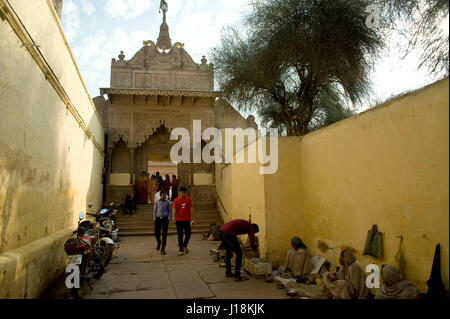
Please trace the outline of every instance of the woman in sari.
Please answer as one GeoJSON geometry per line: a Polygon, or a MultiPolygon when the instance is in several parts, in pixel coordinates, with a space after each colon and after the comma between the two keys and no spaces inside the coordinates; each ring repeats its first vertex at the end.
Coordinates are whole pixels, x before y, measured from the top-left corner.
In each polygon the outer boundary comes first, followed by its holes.
{"type": "Polygon", "coordinates": [[[362,268],[355,262],[356,258],[352,249],[346,248],[341,253],[339,260],[341,265],[336,278],[331,272],[324,272],[322,276],[324,287],[332,294],[334,299],[364,299],[368,298],[369,290],[366,286],[366,275],[362,268]]]}
{"type": "Polygon", "coordinates": [[[168,198],[170,193],[171,183],[170,178],[168,174],[166,174],[165,177],[164,189],[167,195],[168,198]]]}
{"type": "Polygon", "coordinates": [[[285,278],[294,278],[298,279],[310,274],[311,268],[310,257],[306,246],[299,237],[293,237],[291,241],[292,248],[287,252],[286,261],[284,265],[279,268],[280,277],[285,278]]]}
{"type": "Polygon", "coordinates": [[[137,200],[138,204],[147,204],[148,202],[148,194],[147,196],[148,188],[148,179],[144,170],[139,177],[136,184],[137,194],[137,200]]]}
{"type": "Polygon", "coordinates": [[[158,181],[157,180],[155,175],[152,175],[148,184],[148,203],[152,204],[153,203],[154,205],[154,197],[157,190],[158,181]]]}
{"type": "Polygon", "coordinates": [[[390,265],[383,265],[382,267],[381,274],[383,282],[383,286],[378,290],[375,296],[375,299],[415,299],[418,294],[416,286],[411,283],[407,281],[402,280],[400,274],[396,268],[390,265]]]}
{"type": "Polygon", "coordinates": [[[177,196],[178,198],[178,181],[175,174],[174,176],[173,174],[172,179],[172,195],[171,200],[173,201],[177,196]]]}

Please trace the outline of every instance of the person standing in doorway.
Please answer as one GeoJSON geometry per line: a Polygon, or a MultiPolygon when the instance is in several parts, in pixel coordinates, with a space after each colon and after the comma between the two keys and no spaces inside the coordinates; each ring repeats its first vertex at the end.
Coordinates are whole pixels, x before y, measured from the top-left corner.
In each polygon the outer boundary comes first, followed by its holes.
{"type": "Polygon", "coordinates": [[[172,201],[174,201],[177,196],[178,198],[178,181],[175,174],[174,176],[173,174],[172,179],[172,201]]]}
{"type": "Polygon", "coordinates": [[[162,186],[163,186],[164,182],[163,181],[162,175],[161,177],[159,170],[157,173],[156,171],[156,177],[158,186],[156,187],[158,187],[158,191],[160,191],[162,186]]]}
{"type": "Polygon", "coordinates": [[[166,255],[165,247],[166,245],[168,229],[169,221],[171,217],[171,205],[170,201],[166,199],[167,194],[162,190],[160,194],[160,199],[155,202],[153,212],[155,224],[155,236],[157,241],[157,245],[156,249],[159,250],[162,255],[166,255]],[[162,241],[161,238],[161,228],[162,230],[162,241]]]}
{"type": "Polygon", "coordinates": [[[176,225],[178,236],[179,250],[178,255],[182,255],[189,252],[188,246],[189,240],[191,236],[191,225],[195,224],[193,217],[193,204],[191,198],[186,195],[187,189],[184,187],[180,187],[180,196],[175,199],[173,203],[173,209],[172,220],[176,220],[176,225]],[[183,240],[183,235],[185,236],[183,240]]]}
{"type": "Polygon", "coordinates": [[[138,204],[147,204],[148,202],[147,187],[148,189],[148,180],[146,176],[146,172],[144,170],[139,177],[137,181],[136,187],[137,189],[137,200],[138,204]]]}
{"type": "Polygon", "coordinates": [[[167,174],[166,173],[165,178],[164,189],[166,193],[168,198],[169,198],[170,190],[171,186],[172,186],[169,175],[167,174]]]}
{"type": "Polygon", "coordinates": [[[149,182],[148,187],[148,200],[149,204],[155,204],[154,199],[155,194],[157,190],[157,180],[155,175],[152,175],[149,182]]]}
{"type": "Polygon", "coordinates": [[[258,256],[259,255],[254,234],[259,232],[259,228],[257,224],[253,224],[248,221],[241,219],[234,219],[227,223],[222,226],[219,231],[219,236],[221,240],[222,244],[226,250],[226,277],[232,277],[234,276],[236,281],[240,281],[249,279],[240,275],[240,271],[242,263],[242,251],[240,244],[238,240],[237,235],[248,234],[250,241],[251,246],[258,256]],[[231,271],[231,260],[233,251],[236,255],[235,274],[233,275],[231,271]]]}

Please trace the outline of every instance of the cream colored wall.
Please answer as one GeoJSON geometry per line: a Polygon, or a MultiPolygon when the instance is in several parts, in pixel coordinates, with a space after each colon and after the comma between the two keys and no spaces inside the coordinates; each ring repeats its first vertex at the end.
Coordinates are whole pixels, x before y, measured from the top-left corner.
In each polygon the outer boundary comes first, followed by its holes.
{"type": "MultiPolygon", "coordinates": [[[[62,245],[76,225],[79,212],[85,210],[89,201],[95,204],[94,209],[100,209],[102,194],[101,175],[104,157],[80,127],[40,68],[25,47],[21,47],[21,43],[8,22],[0,20],[0,50],[2,57],[0,64],[0,141],[0,267],[0,298],[38,298],[52,281],[64,271],[64,251],[62,245]]],[[[10,3],[36,43],[95,140],[103,147],[103,129],[71,55],[50,0],[17,0],[10,3]]]]}
{"type": "Polygon", "coordinates": [[[193,179],[194,185],[214,185],[213,181],[213,177],[212,174],[208,173],[194,173],[193,175],[193,179]]]}
{"type": "Polygon", "coordinates": [[[303,201],[301,177],[301,169],[299,165],[302,153],[300,147],[301,137],[283,137],[279,139],[279,162],[277,174],[265,175],[265,196],[268,250],[268,255],[275,266],[281,265],[285,258],[287,250],[290,248],[290,239],[294,236],[301,236],[301,228],[303,216],[299,213],[303,201]]]}
{"type": "MultiPolygon", "coordinates": [[[[265,253],[267,249],[266,232],[265,204],[264,193],[264,175],[259,175],[259,164],[241,163],[243,164],[234,164],[230,165],[216,164],[216,190],[228,214],[225,214],[220,202],[218,205],[222,219],[225,223],[233,219],[243,219],[248,220],[250,214],[252,223],[258,224],[259,230],[258,236],[261,249],[261,256],[265,258],[265,253]]],[[[239,151],[244,152],[245,159],[248,155],[248,148],[239,151]]],[[[241,236],[241,240],[244,242],[248,236],[241,236]]],[[[235,156],[240,154],[238,152],[235,156]]]]}
{"type": "Polygon", "coordinates": [[[124,173],[114,173],[110,174],[110,185],[120,186],[129,185],[130,185],[130,174],[124,173]]]}
{"type": "MultiPolygon", "coordinates": [[[[385,258],[381,261],[370,257],[359,258],[362,265],[374,262],[378,264],[393,263],[399,244],[398,236],[404,236],[404,252],[407,263],[405,275],[407,279],[419,285],[424,290],[430,274],[436,244],[441,243],[442,272],[445,285],[449,287],[449,104],[448,78],[418,92],[405,96],[329,127],[305,136],[301,144],[301,149],[302,213],[301,233],[314,252],[318,254],[317,241],[322,240],[335,249],[327,256],[337,263],[338,248],[348,245],[362,252],[367,232],[373,224],[377,224],[380,231],[384,233],[385,258]]],[[[298,211],[292,211],[292,218],[298,215],[298,211]]]]}
{"type": "Polygon", "coordinates": [[[261,207],[251,214],[265,225],[265,241],[268,256],[276,266],[283,262],[292,237],[296,235],[303,239],[313,254],[324,255],[335,266],[338,261],[338,255],[342,247],[349,246],[357,250],[358,262],[364,267],[369,263],[392,264],[399,245],[399,235],[404,237],[403,248],[407,264],[405,277],[426,291],[426,281],[429,277],[436,243],[441,243],[442,275],[447,290],[449,285],[449,169],[449,109],[448,78],[432,85],[310,134],[303,137],[283,137],[279,139],[279,166],[277,174],[262,176],[256,169],[252,170],[250,164],[216,165],[216,189],[223,202],[231,199],[232,214],[227,219],[249,215],[244,211],[250,207],[261,207]],[[384,236],[385,259],[381,260],[361,255],[368,230],[376,223],[384,236]],[[324,252],[318,249],[319,240],[324,242],[331,248],[324,252]]]}

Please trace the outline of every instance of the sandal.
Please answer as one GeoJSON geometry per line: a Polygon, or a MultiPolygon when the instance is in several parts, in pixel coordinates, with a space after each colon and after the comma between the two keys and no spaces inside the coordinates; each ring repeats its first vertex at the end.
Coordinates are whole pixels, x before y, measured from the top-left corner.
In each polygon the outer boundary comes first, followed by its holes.
{"type": "Polygon", "coordinates": [[[248,277],[240,276],[238,277],[237,278],[236,276],[235,281],[244,281],[250,279],[248,277]]]}

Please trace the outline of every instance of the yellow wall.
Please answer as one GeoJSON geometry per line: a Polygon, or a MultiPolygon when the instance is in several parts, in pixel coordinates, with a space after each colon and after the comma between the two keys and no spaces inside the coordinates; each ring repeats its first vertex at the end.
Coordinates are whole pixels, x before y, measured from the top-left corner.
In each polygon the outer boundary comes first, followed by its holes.
{"type": "MultiPolygon", "coordinates": [[[[239,164],[232,164],[223,170],[216,181],[218,196],[232,199],[233,216],[246,206],[258,205],[264,193],[264,204],[258,219],[265,219],[268,256],[277,265],[281,263],[294,235],[300,236],[310,248],[312,254],[320,254],[327,257],[333,264],[337,263],[340,249],[346,245],[357,249],[359,262],[364,267],[369,263],[393,263],[399,244],[399,235],[404,237],[403,248],[407,264],[405,276],[424,290],[430,274],[435,245],[441,243],[442,274],[445,286],[449,287],[449,202],[449,125],[448,78],[419,91],[414,92],[303,137],[284,137],[279,139],[279,168],[277,174],[264,176],[264,189],[260,198],[244,198],[244,193],[227,190],[237,187],[233,175],[239,164]],[[361,255],[367,233],[373,224],[377,224],[384,237],[385,258],[381,260],[361,255]],[[319,240],[326,243],[331,248],[324,253],[318,247],[319,240]]],[[[257,171],[243,170],[238,189],[249,189],[260,176],[257,171]]]]}
{"type": "MultiPolygon", "coordinates": [[[[250,214],[252,223],[258,224],[259,228],[258,236],[263,258],[267,249],[266,234],[266,228],[264,186],[264,176],[259,174],[259,164],[242,163],[229,165],[220,164],[216,164],[216,189],[222,203],[225,207],[226,213],[220,203],[218,203],[219,210],[223,221],[227,222],[233,219],[243,219],[248,220],[250,214]]],[[[244,153],[245,158],[247,158],[247,148],[240,150],[244,153]]],[[[247,236],[242,236],[241,239],[244,243],[247,236]]]]}
{"type": "Polygon", "coordinates": [[[115,173],[110,174],[110,185],[120,186],[129,185],[130,185],[130,174],[128,173],[115,173]]]}
{"type": "Polygon", "coordinates": [[[213,177],[212,174],[208,173],[194,173],[193,176],[194,185],[214,185],[213,181],[213,177]]]}
{"type": "Polygon", "coordinates": [[[76,224],[79,211],[86,211],[87,203],[94,202],[93,210],[100,208],[102,196],[101,174],[103,165],[103,129],[97,114],[80,76],[50,1],[42,0],[17,0],[10,3],[31,36],[35,41],[88,130],[99,145],[100,150],[94,146],[93,142],[82,129],[57,93],[56,89],[46,77],[28,50],[23,47],[15,30],[7,20],[0,20],[0,51],[2,55],[0,62],[0,193],[0,298],[38,298],[52,281],[65,270],[63,243],[70,235],[76,224]]]}

